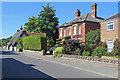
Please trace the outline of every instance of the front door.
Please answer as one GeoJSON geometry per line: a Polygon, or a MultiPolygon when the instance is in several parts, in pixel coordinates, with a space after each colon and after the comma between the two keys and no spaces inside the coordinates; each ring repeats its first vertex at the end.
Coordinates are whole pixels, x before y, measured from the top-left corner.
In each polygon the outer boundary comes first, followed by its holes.
{"type": "Polygon", "coordinates": [[[112,40],[107,40],[107,52],[112,52],[113,50],[114,45],[114,41],[112,40]]]}

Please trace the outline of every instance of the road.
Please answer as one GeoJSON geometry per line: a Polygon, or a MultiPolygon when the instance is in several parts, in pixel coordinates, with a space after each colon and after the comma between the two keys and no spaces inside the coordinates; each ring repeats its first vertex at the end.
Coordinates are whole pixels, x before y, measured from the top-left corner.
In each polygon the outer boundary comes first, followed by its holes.
{"type": "Polygon", "coordinates": [[[2,51],[2,53],[0,53],[0,63],[3,63],[1,64],[3,65],[0,64],[1,67],[2,65],[2,72],[1,74],[3,75],[1,76],[0,77],[5,78],[49,78],[53,79],[58,78],[108,78],[110,77],[105,77],[107,76],[97,74],[83,70],[78,69],[73,67],[66,66],[64,65],[51,62],[41,59],[34,58],[27,56],[19,54],[16,54],[12,52],[6,51],[2,51]]]}

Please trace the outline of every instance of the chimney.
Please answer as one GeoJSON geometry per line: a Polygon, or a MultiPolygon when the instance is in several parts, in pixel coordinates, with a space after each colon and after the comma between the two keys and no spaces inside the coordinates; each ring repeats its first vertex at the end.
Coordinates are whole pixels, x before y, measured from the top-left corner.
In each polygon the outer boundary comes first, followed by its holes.
{"type": "Polygon", "coordinates": [[[20,29],[21,31],[22,29],[22,24],[20,29]]]}
{"type": "Polygon", "coordinates": [[[75,13],[75,17],[78,18],[79,17],[81,12],[80,11],[78,8],[75,13]]]}
{"type": "Polygon", "coordinates": [[[20,30],[17,30],[18,33],[20,30]]]}
{"type": "Polygon", "coordinates": [[[91,8],[92,6],[92,16],[96,18],[97,16],[97,4],[95,3],[93,4],[92,4],[91,8]]]}

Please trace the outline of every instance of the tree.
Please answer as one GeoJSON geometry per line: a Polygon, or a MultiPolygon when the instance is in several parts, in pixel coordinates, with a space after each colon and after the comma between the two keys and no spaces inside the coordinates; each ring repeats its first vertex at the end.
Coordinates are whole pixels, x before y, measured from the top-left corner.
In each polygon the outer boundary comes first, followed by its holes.
{"type": "Polygon", "coordinates": [[[29,22],[24,24],[27,26],[23,28],[29,32],[37,32],[46,33],[48,38],[50,39],[53,38],[53,40],[57,40],[56,39],[58,35],[58,29],[56,28],[58,25],[58,17],[54,17],[56,16],[55,13],[56,9],[55,11],[52,6],[51,8],[49,5],[49,3],[45,6],[43,6],[43,10],[39,13],[41,14],[38,14],[38,18],[35,17],[29,18],[29,22]]]}
{"type": "Polygon", "coordinates": [[[86,34],[86,38],[85,41],[86,39],[86,44],[97,44],[98,45],[100,41],[100,30],[98,29],[96,30],[91,31],[86,34]]]}
{"type": "Polygon", "coordinates": [[[31,17],[29,17],[29,19],[28,23],[25,23],[26,28],[25,26],[24,29],[29,32],[42,32],[40,31],[42,30],[36,31],[36,28],[38,28],[38,18],[33,16],[31,17]]]}
{"type": "Polygon", "coordinates": [[[2,40],[2,46],[7,46],[9,41],[11,40],[12,36],[9,37],[5,39],[4,37],[2,40]]]}

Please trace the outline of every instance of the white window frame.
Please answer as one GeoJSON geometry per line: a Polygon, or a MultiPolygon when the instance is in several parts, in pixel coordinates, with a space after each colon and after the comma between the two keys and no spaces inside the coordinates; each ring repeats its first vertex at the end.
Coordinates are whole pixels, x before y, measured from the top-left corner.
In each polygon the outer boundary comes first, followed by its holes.
{"type": "Polygon", "coordinates": [[[71,35],[71,28],[68,28],[69,32],[69,35],[71,35]]]}
{"type": "Polygon", "coordinates": [[[113,50],[114,44],[114,40],[107,40],[107,48],[107,52],[110,52],[108,50],[111,49],[113,50]],[[111,43],[109,42],[113,43],[113,46],[112,47],[108,47],[108,43],[111,43]]]}
{"type": "Polygon", "coordinates": [[[78,35],[82,34],[81,33],[81,25],[79,25],[78,24],[78,35]],[[79,27],[79,26],[80,26],[80,30],[79,27]]]}
{"type": "Polygon", "coordinates": [[[73,28],[73,35],[76,35],[76,25],[74,25],[73,28]],[[74,27],[75,27],[75,28],[74,29],[74,27]]]}
{"type": "Polygon", "coordinates": [[[62,37],[62,29],[60,29],[60,37],[62,37]]]}
{"type": "Polygon", "coordinates": [[[110,21],[113,23],[108,22],[107,25],[107,31],[114,30],[114,21],[110,21]],[[113,25],[113,29],[109,29],[108,26],[111,25],[113,25]],[[109,24],[109,23],[110,23],[111,24],[109,24]]]}
{"type": "Polygon", "coordinates": [[[65,37],[66,33],[66,29],[64,29],[63,32],[63,37],[65,37]]]}

